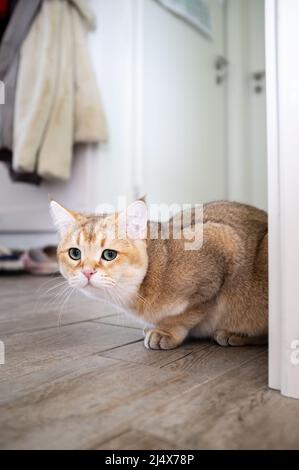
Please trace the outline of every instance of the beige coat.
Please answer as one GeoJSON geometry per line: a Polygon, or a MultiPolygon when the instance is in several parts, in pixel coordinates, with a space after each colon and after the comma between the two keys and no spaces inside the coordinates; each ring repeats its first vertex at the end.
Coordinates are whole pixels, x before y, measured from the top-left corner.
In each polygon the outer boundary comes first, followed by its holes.
{"type": "Polygon", "coordinates": [[[106,125],[96,81],[89,56],[86,33],[95,27],[94,18],[85,0],[44,0],[41,8],[22,47],[17,85],[14,122],[13,151],[13,168],[18,171],[31,172],[36,169],[38,174],[46,179],[59,179],[66,180],[70,175],[74,143],[93,143],[107,140],[106,125]]]}

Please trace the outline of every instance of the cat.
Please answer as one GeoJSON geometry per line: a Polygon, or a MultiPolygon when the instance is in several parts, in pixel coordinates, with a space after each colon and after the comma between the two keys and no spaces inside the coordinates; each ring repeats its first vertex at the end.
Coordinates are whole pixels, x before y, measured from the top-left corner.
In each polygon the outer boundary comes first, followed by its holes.
{"type": "MultiPolygon", "coordinates": [[[[61,274],[67,279],[70,285],[88,295],[109,301],[140,320],[144,325],[144,344],[146,348],[168,350],[180,346],[187,337],[210,338],[222,346],[238,346],[250,344],[261,344],[267,342],[268,320],[268,249],[267,214],[263,211],[248,205],[223,201],[203,204],[203,246],[196,250],[185,250],[184,236],[179,239],[171,236],[167,239],[151,238],[149,229],[157,227],[160,234],[164,224],[148,221],[148,211],[144,201],[138,200],[131,204],[123,213],[95,215],[88,215],[68,210],[54,201],[50,203],[52,217],[61,237],[57,251],[61,274]],[[125,228],[125,236],[116,235],[116,224],[125,228]]],[[[190,224],[197,224],[194,214],[190,224]]],[[[176,219],[170,219],[171,227],[176,219]]]]}

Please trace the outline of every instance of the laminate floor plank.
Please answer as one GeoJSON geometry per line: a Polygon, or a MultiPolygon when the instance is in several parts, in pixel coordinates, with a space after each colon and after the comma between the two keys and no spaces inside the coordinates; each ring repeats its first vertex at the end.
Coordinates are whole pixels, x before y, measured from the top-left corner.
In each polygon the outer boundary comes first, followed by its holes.
{"type": "Polygon", "coordinates": [[[168,441],[165,438],[163,439],[156,437],[147,432],[142,432],[134,430],[129,430],[116,436],[108,441],[103,443],[97,447],[96,445],[93,449],[100,450],[112,450],[116,449],[129,450],[141,450],[145,449],[150,450],[167,450],[171,449],[174,450],[179,449],[176,445],[168,441]]]}
{"type": "Polygon", "coordinates": [[[103,357],[107,357],[133,363],[158,367],[162,367],[180,360],[198,350],[209,348],[212,344],[210,342],[188,341],[178,348],[171,350],[165,351],[153,350],[149,350],[143,347],[140,347],[140,344],[130,344],[100,353],[103,357]]]}
{"type": "Polygon", "coordinates": [[[183,371],[190,375],[190,379],[197,383],[201,383],[214,378],[233,368],[237,368],[245,362],[261,354],[267,350],[264,346],[255,346],[234,348],[230,347],[226,348],[220,347],[210,341],[188,340],[179,348],[167,351],[147,350],[141,348],[139,343],[125,345],[106,352],[101,353],[102,356],[121,360],[138,364],[150,365],[167,369],[173,371],[183,371]]]}
{"type": "Polygon", "coordinates": [[[118,312],[107,316],[94,319],[95,322],[111,324],[115,325],[120,326],[128,327],[137,329],[141,331],[143,330],[143,324],[137,320],[132,317],[127,315],[122,312],[118,312]]]}
{"type": "Polygon", "coordinates": [[[55,278],[42,278],[26,276],[9,277],[9,283],[6,278],[0,277],[0,336],[22,332],[27,332],[56,327],[59,323],[62,325],[91,320],[107,316],[110,316],[116,312],[115,308],[106,303],[93,300],[87,298],[74,292],[66,291],[62,279],[56,276],[55,278]],[[56,290],[55,285],[59,285],[56,290]],[[66,296],[70,293],[70,297],[66,296]]]}
{"type": "Polygon", "coordinates": [[[268,450],[299,449],[299,401],[281,396],[280,392],[270,390],[265,386],[260,390],[256,391],[239,401],[228,411],[221,416],[218,416],[212,425],[208,426],[205,432],[204,443],[205,448],[228,449],[249,449],[268,450]]]}
{"type": "Polygon", "coordinates": [[[54,367],[61,362],[72,361],[76,359],[97,354],[103,351],[133,342],[141,340],[141,333],[134,329],[102,324],[97,324],[93,322],[85,322],[71,325],[67,325],[59,329],[54,328],[28,333],[19,333],[2,337],[5,344],[5,364],[1,366],[0,384],[16,379],[19,381],[33,373],[39,371],[41,372],[46,370],[50,367],[54,367]]]}

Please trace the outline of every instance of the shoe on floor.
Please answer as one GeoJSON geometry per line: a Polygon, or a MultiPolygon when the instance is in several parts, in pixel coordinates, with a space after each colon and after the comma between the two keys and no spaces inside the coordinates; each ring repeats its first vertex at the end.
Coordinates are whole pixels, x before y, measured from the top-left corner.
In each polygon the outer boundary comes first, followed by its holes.
{"type": "Polygon", "coordinates": [[[56,253],[57,247],[53,246],[48,246],[44,248],[31,249],[25,252],[22,256],[22,260],[24,264],[26,271],[32,274],[41,275],[45,275],[58,273],[59,269],[57,259],[57,255],[56,253]]]}
{"type": "Polygon", "coordinates": [[[24,263],[22,258],[23,252],[21,251],[8,249],[8,248],[0,246],[0,273],[5,274],[23,272],[25,269],[24,263]]]}

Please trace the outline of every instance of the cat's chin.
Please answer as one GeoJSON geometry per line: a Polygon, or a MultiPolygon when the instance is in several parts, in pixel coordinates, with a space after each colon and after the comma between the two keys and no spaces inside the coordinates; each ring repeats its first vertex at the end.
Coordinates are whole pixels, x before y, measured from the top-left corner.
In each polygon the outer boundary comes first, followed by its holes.
{"type": "Polygon", "coordinates": [[[90,284],[87,284],[85,287],[81,288],[79,288],[79,291],[91,298],[98,299],[104,299],[105,297],[103,292],[102,289],[96,287],[90,284]]]}

